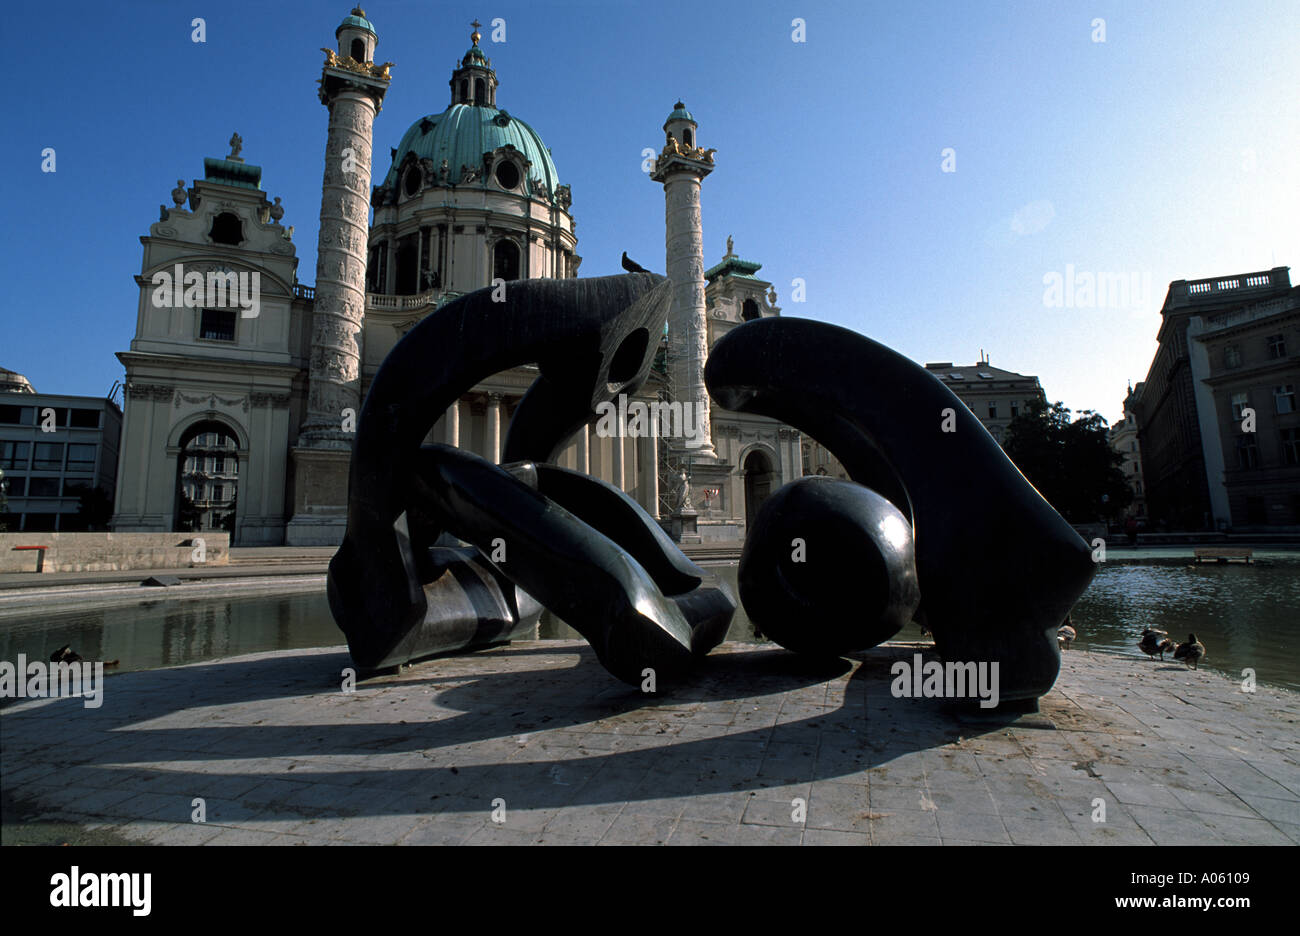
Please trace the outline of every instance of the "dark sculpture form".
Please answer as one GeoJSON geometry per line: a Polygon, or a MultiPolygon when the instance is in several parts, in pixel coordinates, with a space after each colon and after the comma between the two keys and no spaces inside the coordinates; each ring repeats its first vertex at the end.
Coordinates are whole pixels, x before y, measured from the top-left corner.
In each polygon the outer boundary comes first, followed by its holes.
{"type": "Polygon", "coordinates": [[[704,372],[710,394],[725,408],[773,417],[811,435],[836,455],[856,484],[880,492],[897,513],[840,483],[805,478],[777,492],[762,509],[746,543],[740,571],[741,599],[750,617],[766,633],[790,649],[830,653],[872,645],[890,637],[907,621],[919,586],[920,614],[946,661],[998,663],[1002,700],[1032,699],[1047,693],[1058,675],[1060,660],[1055,632],[1096,571],[1088,545],[1033,488],[965,405],[934,376],[890,349],[847,329],[809,320],[767,318],[736,327],[713,346],[704,372]],[[795,561],[792,539],[804,540],[805,562],[795,561]],[[890,536],[902,517],[910,535],[890,536]],[[914,548],[915,576],[908,560],[914,548]]]}
{"type": "MultiPolygon", "coordinates": [[[[669,284],[662,276],[641,272],[588,280],[529,280],[509,283],[504,304],[487,289],[462,297],[426,317],[395,346],[376,375],[362,409],[351,467],[347,534],[328,571],[328,601],[359,668],[376,669],[441,653],[489,645],[529,633],[545,605],[584,635],[611,674],[636,685],[651,671],[668,681],[723,640],[735,607],[732,597],[689,561],[642,508],[613,485],[551,464],[572,434],[589,423],[598,404],[636,390],[646,378],[666,317],[669,284]],[[513,415],[500,466],[454,447],[421,444],[438,417],[469,388],[500,370],[536,362],[539,375],[513,415]]],[[[846,329],[807,320],[769,318],[736,327],[713,347],[704,372],[709,391],[723,407],[782,420],[817,439],[839,457],[853,481],[806,477],[776,491],[751,522],[739,572],[741,596],[750,617],[769,637],[796,652],[835,655],[876,645],[894,635],[914,614],[926,623],[946,660],[999,663],[1002,700],[1033,699],[1049,690],[1060,668],[1056,629],[1095,573],[1088,546],[1027,482],[965,405],[932,375],[890,349],[846,329]]]]}
{"type": "Polygon", "coordinates": [[[351,464],[348,521],[344,542],[330,564],[327,589],[331,609],[360,668],[375,669],[454,650],[483,646],[528,633],[544,604],[587,638],[605,668],[624,681],[640,684],[649,668],[662,683],[722,641],[736,605],[724,589],[704,584],[704,573],[686,558],[641,507],[612,485],[550,464],[572,435],[591,420],[598,404],[637,389],[647,376],[667,316],[668,281],[650,273],[582,280],[536,279],[506,283],[507,302],[494,302],[490,288],[461,297],[426,317],[393,348],[376,375],[362,408],[351,464]],[[475,383],[507,368],[536,362],[540,374],[514,412],[500,466],[453,447],[421,443],[441,414],[475,383]],[[438,545],[445,533],[472,545],[438,545]]]}

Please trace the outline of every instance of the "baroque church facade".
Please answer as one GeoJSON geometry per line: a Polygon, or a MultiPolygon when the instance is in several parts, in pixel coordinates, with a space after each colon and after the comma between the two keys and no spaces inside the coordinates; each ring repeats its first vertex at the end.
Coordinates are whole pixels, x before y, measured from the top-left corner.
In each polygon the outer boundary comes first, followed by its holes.
{"type": "MultiPolygon", "coordinates": [[[[532,127],[498,105],[498,79],[475,24],[470,47],[451,76],[446,109],[419,119],[403,134],[382,177],[370,171],[373,120],[389,87],[391,63],[375,64],[376,30],[358,7],[340,24],[322,69],[319,97],[329,110],[315,286],[300,283],[293,227],[283,227],[284,208],[262,190],[262,168],[245,161],[237,134],[225,158],[205,158],[203,179],[177,185],[143,243],[135,338],[119,358],[126,370],[124,422],[112,528],[120,532],[227,530],[234,546],[337,544],[345,526],[351,438],[366,390],[387,353],[422,317],[464,293],[514,279],[575,277],[580,266],[569,185],[561,181],[549,150],[532,127]]],[[[599,432],[596,419],[570,442],[558,462],[617,484],[684,542],[734,542],[744,538],[746,521],[767,494],[803,473],[799,433],[768,419],[720,410],[710,402],[704,443],[599,432]]],[[[680,102],[664,126],[666,144],[651,178],[665,185],[668,273],[675,286],[659,363],[633,401],[705,399],[701,370],[711,344],[742,321],[780,313],[771,284],[755,276],[761,266],[735,255],[730,238],[722,261],[703,270],[698,182],[712,169],[713,153],[697,147],[695,120],[680,102]]],[[[514,409],[537,374],[532,366],[505,371],[477,385],[437,420],[426,441],[456,445],[498,462],[514,409]]]]}

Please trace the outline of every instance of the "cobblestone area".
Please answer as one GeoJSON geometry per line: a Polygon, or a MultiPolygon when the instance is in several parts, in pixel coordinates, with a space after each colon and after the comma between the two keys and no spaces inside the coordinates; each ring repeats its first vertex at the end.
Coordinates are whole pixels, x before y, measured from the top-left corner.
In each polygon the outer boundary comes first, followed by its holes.
{"type": "Polygon", "coordinates": [[[1265,687],[1250,695],[1221,675],[1141,658],[1067,651],[1059,680],[1036,714],[1013,715],[947,707],[937,700],[892,698],[890,664],[913,655],[915,645],[891,644],[818,669],[779,649],[728,643],[715,652],[688,685],[650,697],[613,680],[580,641],[543,641],[425,663],[339,691],[340,673],[350,662],[343,648],[265,653],[213,663],[112,676],[98,710],[75,699],[9,701],[0,713],[0,788],[27,811],[27,821],[67,821],[158,844],[1293,844],[1300,843],[1300,695],[1265,687]],[[194,798],[203,798],[207,821],[193,823],[194,798]]]}

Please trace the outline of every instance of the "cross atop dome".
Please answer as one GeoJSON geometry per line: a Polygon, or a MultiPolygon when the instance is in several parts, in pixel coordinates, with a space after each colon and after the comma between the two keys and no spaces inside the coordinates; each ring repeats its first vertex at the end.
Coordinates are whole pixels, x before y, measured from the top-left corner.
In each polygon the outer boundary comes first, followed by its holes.
{"type": "Polygon", "coordinates": [[[450,83],[452,91],[451,104],[495,107],[495,97],[498,81],[490,61],[479,46],[482,36],[479,30],[482,25],[476,18],[472,23],[471,45],[454,71],[450,83]]]}

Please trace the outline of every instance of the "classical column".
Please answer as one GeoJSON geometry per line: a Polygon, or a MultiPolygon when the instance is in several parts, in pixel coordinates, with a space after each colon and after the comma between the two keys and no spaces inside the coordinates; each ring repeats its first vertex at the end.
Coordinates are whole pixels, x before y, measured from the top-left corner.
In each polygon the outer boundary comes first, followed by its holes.
{"type": "Polygon", "coordinates": [[[658,441],[656,437],[648,436],[641,439],[644,446],[642,458],[645,496],[645,501],[643,505],[652,517],[658,518],[659,514],[658,505],[658,441]]]}
{"type": "Polygon", "coordinates": [[[590,474],[590,426],[584,426],[577,434],[577,470],[584,473],[590,474]]]}
{"type": "Polygon", "coordinates": [[[354,431],[343,431],[349,409],[354,418],[360,411],[361,348],[365,300],[373,122],[390,83],[385,69],[355,63],[345,68],[351,44],[360,39],[371,57],[376,40],[371,25],[361,17],[351,17],[338,29],[339,55],[330,52],[320,78],[319,99],[329,110],[321,204],[306,414],[294,452],[294,515],[285,531],[288,545],[323,545],[341,542],[347,512],[348,470],[354,431]]]}
{"type": "Polygon", "coordinates": [[[624,439],[618,435],[614,435],[609,439],[611,456],[610,463],[610,474],[608,481],[623,491],[624,488],[624,452],[623,445],[624,439]]]}
{"type": "Polygon", "coordinates": [[[493,392],[488,394],[487,413],[487,420],[485,438],[486,450],[485,457],[494,463],[499,463],[500,459],[501,426],[500,413],[502,394],[493,392]]]}
{"type": "Polygon", "coordinates": [[[458,448],[460,444],[460,402],[458,400],[450,405],[446,413],[445,434],[445,444],[458,448]]]}
{"type": "Polygon", "coordinates": [[[365,281],[373,122],[389,79],[364,78],[347,71],[344,78],[331,74],[341,70],[326,66],[320,94],[330,113],[320,218],[307,413],[300,436],[300,447],[351,449],[352,433],[342,433],[343,409],[359,410],[361,339],[365,306],[365,281]]]}
{"type": "Polygon", "coordinates": [[[703,374],[708,352],[700,197],[701,182],[713,169],[713,153],[696,147],[695,122],[680,101],[664,126],[669,141],[657,160],[651,178],[664,185],[666,213],[666,273],[672,283],[669,322],[670,391],[683,407],[701,405],[695,438],[673,443],[675,448],[682,448],[695,458],[716,459],[712,442],[708,396],[703,374]]]}

